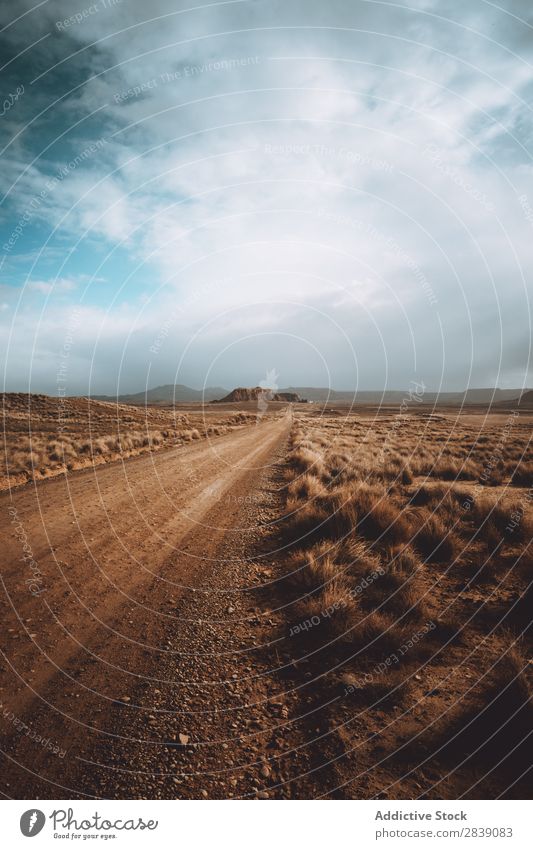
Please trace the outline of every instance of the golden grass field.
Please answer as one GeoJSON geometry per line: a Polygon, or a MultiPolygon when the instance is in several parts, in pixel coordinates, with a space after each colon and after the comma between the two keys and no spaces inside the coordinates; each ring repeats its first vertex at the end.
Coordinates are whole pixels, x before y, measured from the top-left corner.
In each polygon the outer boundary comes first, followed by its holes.
{"type": "Polygon", "coordinates": [[[329,726],[338,734],[344,762],[351,752],[356,760],[344,777],[362,773],[367,784],[352,784],[356,796],[383,792],[391,799],[419,789],[434,797],[497,796],[499,792],[526,793],[533,727],[531,637],[533,564],[531,554],[533,464],[530,458],[531,417],[526,414],[418,410],[412,412],[350,414],[325,410],[296,416],[287,467],[286,512],[282,538],[290,550],[285,585],[291,598],[289,632],[324,696],[331,699],[329,726]],[[401,775],[416,779],[414,789],[402,791],[401,775]]]}
{"type": "Polygon", "coordinates": [[[169,407],[151,406],[141,407],[86,398],[65,398],[19,393],[6,393],[1,396],[3,444],[3,455],[0,470],[0,490],[21,484],[33,479],[37,480],[93,465],[131,457],[140,454],[230,432],[234,428],[256,420],[255,415],[241,411],[195,405],[178,410],[169,407]]]}

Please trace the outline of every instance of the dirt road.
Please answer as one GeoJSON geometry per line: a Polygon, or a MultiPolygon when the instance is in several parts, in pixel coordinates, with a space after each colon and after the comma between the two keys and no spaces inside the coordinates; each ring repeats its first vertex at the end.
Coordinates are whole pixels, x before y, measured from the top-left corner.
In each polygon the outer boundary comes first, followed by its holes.
{"type": "MultiPolygon", "coordinates": [[[[72,474],[19,489],[0,497],[0,523],[2,534],[2,616],[4,623],[0,699],[3,794],[13,798],[134,795],[177,795],[174,772],[152,787],[138,767],[124,778],[124,760],[147,750],[143,763],[157,773],[162,745],[174,755],[189,744],[191,722],[176,721],[176,713],[189,699],[176,673],[177,666],[198,680],[192,658],[201,651],[203,635],[190,631],[203,625],[193,607],[197,599],[209,604],[210,628],[217,628],[217,610],[230,617],[239,602],[226,601],[240,594],[238,572],[272,515],[272,464],[282,457],[291,423],[289,413],[217,439],[72,474]],[[167,716],[189,733],[168,738],[162,723],[167,716]]],[[[231,650],[231,640],[220,629],[220,652],[231,650]]],[[[188,795],[207,794],[197,782],[188,795]]]]}

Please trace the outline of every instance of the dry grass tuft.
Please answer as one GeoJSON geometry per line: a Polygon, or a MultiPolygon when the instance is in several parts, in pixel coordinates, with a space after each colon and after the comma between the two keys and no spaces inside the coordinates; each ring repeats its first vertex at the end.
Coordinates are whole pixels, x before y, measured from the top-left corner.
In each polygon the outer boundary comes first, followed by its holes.
{"type": "Polygon", "coordinates": [[[209,435],[218,436],[237,428],[256,423],[256,415],[248,413],[235,414],[217,410],[209,417],[210,423],[206,424],[206,416],[201,412],[182,414],[172,408],[158,407],[139,407],[85,398],[59,398],[11,393],[2,395],[2,406],[4,441],[4,467],[0,474],[0,489],[26,483],[30,478],[39,479],[92,465],[100,464],[197,440],[209,435]]]}

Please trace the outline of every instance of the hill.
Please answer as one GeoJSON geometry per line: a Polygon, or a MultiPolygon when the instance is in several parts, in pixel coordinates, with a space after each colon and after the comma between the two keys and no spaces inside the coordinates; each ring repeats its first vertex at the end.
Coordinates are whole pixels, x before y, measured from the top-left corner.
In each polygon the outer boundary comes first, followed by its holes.
{"type": "Polygon", "coordinates": [[[222,394],[228,391],[223,387],[207,387],[203,390],[197,390],[185,385],[166,384],[141,392],[131,394],[119,395],[119,397],[98,395],[91,396],[98,400],[112,401],[134,405],[155,404],[171,404],[177,402],[209,402],[214,400],[222,394]]]}
{"type": "MultiPolygon", "coordinates": [[[[235,402],[257,401],[267,390],[260,387],[237,387],[228,394],[227,389],[220,387],[207,387],[202,391],[183,385],[167,384],[137,393],[116,396],[98,395],[91,396],[97,400],[110,401],[133,405],[187,403],[193,402],[206,403],[216,401],[228,403],[235,402]]],[[[291,386],[277,391],[268,400],[298,402],[304,399],[315,403],[372,404],[399,404],[409,396],[409,388],[402,390],[337,390],[324,387],[295,387],[291,386]]],[[[460,392],[442,392],[426,391],[420,399],[427,404],[451,405],[472,404],[518,404],[519,398],[521,406],[532,405],[531,394],[533,390],[480,388],[475,388],[460,392]]]]}
{"type": "Polygon", "coordinates": [[[523,393],[518,401],[518,406],[523,407],[533,407],[533,390],[528,390],[523,393]]]}
{"type": "Polygon", "coordinates": [[[529,409],[533,408],[533,390],[526,390],[521,394],[510,401],[505,402],[501,402],[503,406],[510,407],[517,407],[522,408],[529,409]]]}
{"type": "Polygon", "coordinates": [[[252,388],[242,387],[236,388],[224,397],[218,399],[214,399],[214,403],[241,403],[257,401],[264,399],[265,401],[292,402],[298,402],[302,400],[297,393],[289,391],[277,392],[257,386],[252,388]]]}
{"type": "MultiPolygon", "coordinates": [[[[312,402],[321,403],[329,402],[334,403],[398,404],[409,395],[409,389],[403,390],[335,390],[324,387],[291,387],[281,391],[295,393],[312,402]]],[[[421,398],[424,403],[431,404],[455,405],[468,404],[490,404],[507,403],[518,398],[521,390],[513,389],[506,390],[490,388],[474,388],[461,392],[442,392],[426,391],[421,398]]]]}

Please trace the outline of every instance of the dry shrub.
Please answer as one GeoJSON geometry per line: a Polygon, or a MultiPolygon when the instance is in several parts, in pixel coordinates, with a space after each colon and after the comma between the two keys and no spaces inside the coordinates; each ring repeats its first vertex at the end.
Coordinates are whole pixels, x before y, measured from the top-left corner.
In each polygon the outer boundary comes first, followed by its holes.
{"type": "Polygon", "coordinates": [[[423,598],[423,589],[419,576],[415,573],[408,575],[387,570],[379,579],[368,587],[362,597],[362,603],[367,609],[380,611],[391,615],[397,620],[422,621],[427,615],[427,606],[423,598]]]}
{"type": "Polygon", "coordinates": [[[435,500],[440,500],[447,492],[449,488],[437,486],[431,487],[427,485],[420,486],[410,494],[409,503],[414,506],[424,506],[434,504],[435,500]]]}
{"type": "Polygon", "coordinates": [[[289,459],[290,466],[300,473],[311,471],[318,476],[322,476],[325,471],[324,463],[322,454],[309,448],[298,447],[291,452],[289,459]]]}
{"type": "Polygon", "coordinates": [[[533,462],[521,462],[516,468],[512,467],[511,478],[511,482],[514,486],[530,488],[533,484],[533,462]]]}
{"type": "Polygon", "coordinates": [[[65,453],[64,455],[63,444],[59,441],[53,441],[48,444],[47,452],[50,460],[55,463],[62,463],[64,459],[65,453]]]}
{"type": "Polygon", "coordinates": [[[463,487],[438,484],[433,485],[422,485],[410,494],[409,503],[414,506],[427,506],[439,509],[442,504],[448,504],[455,509],[473,500],[469,490],[463,487]]]}
{"type": "Polygon", "coordinates": [[[14,451],[8,459],[7,463],[10,473],[13,474],[22,473],[27,471],[26,460],[27,462],[27,453],[23,451],[14,451]]]}
{"type": "MultiPolygon", "coordinates": [[[[427,616],[427,606],[424,600],[424,590],[422,582],[423,567],[414,551],[406,546],[395,548],[388,548],[381,560],[371,553],[373,572],[379,571],[379,577],[368,585],[361,597],[363,607],[367,610],[377,610],[407,621],[419,621],[427,616]]],[[[370,572],[368,558],[366,572],[370,572]]]]}
{"type": "Polygon", "coordinates": [[[100,437],[93,440],[91,444],[91,451],[93,455],[101,455],[106,454],[109,450],[109,446],[107,441],[105,437],[100,437]]]}
{"type": "Polygon", "coordinates": [[[25,465],[28,470],[34,469],[38,469],[41,465],[42,461],[42,454],[35,450],[30,450],[26,456],[25,461],[25,465]]]}
{"type": "MultiPolygon", "coordinates": [[[[4,471],[0,478],[0,488],[21,484],[31,479],[56,474],[85,466],[91,461],[98,465],[135,453],[154,451],[167,445],[176,443],[184,431],[188,431],[186,441],[199,439],[204,430],[203,424],[201,431],[191,426],[192,417],[177,415],[171,410],[147,406],[142,408],[84,398],[61,399],[45,396],[4,394],[3,418],[5,442],[4,471]]],[[[255,423],[255,416],[246,414],[239,419],[240,424],[255,423]]],[[[230,417],[226,416],[222,428],[225,433],[230,417]]]]}
{"type": "Polygon", "coordinates": [[[499,537],[493,546],[493,541],[485,540],[486,544],[470,553],[468,565],[468,569],[470,576],[468,580],[468,585],[482,585],[499,579],[502,573],[505,569],[505,561],[499,556],[501,552],[501,537],[499,537]]]}
{"type": "Polygon", "coordinates": [[[411,521],[410,536],[412,545],[423,555],[425,561],[429,563],[440,562],[449,562],[455,559],[459,551],[460,546],[459,541],[455,535],[449,531],[444,521],[439,515],[424,508],[415,508],[411,515],[411,521]]]}
{"type": "Polygon", "coordinates": [[[326,455],[325,462],[327,472],[329,475],[330,479],[337,479],[345,476],[352,462],[352,457],[348,454],[333,453],[326,455]]]}
{"type": "MultiPolygon", "coordinates": [[[[398,482],[405,486],[411,484],[413,479],[412,472],[409,466],[405,464],[404,460],[399,451],[387,457],[385,463],[379,468],[372,465],[368,469],[368,474],[379,480],[398,482]]],[[[371,457],[371,463],[375,463],[375,458],[371,457]]]]}
{"type": "Polygon", "coordinates": [[[382,568],[381,559],[377,553],[369,549],[367,542],[360,538],[354,537],[349,537],[342,545],[339,549],[338,557],[345,565],[347,571],[355,583],[377,572],[382,568]]]}
{"type": "Polygon", "coordinates": [[[309,549],[295,552],[291,555],[288,562],[289,570],[287,580],[293,585],[306,591],[312,592],[318,589],[335,578],[341,570],[334,560],[334,550],[330,543],[321,543],[309,549]]]}
{"type": "MultiPolygon", "coordinates": [[[[177,431],[171,429],[164,431],[157,430],[139,431],[135,430],[108,434],[96,434],[89,438],[77,438],[73,435],[65,435],[58,439],[36,436],[19,438],[17,449],[8,451],[6,466],[10,475],[23,474],[27,479],[36,476],[65,471],[65,467],[70,470],[84,466],[88,460],[103,462],[114,459],[118,456],[145,449],[153,450],[163,446],[176,436],[177,431]]],[[[188,429],[185,438],[191,440],[201,438],[197,429],[188,429]]],[[[93,420],[99,416],[92,415],[93,420]]]]}
{"type": "Polygon", "coordinates": [[[529,517],[525,514],[522,502],[518,501],[507,502],[495,501],[486,496],[477,500],[472,506],[470,513],[471,522],[475,531],[475,537],[480,540],[488,539],[501,541],[506,540],[523,543],[531,541],[531,524],[529,517]]]}
{"type": "Polygon", "coordinates": [[[312,441],[309,439],[302,439],[297,441],[297,445],[298,449],[303,449],[311,451],[315,451],[317,446],[316,441],[312,441]]]}
{"type": "Polygon", "coordinates": [[[306,599],[304,603],[296,607],[301,610],[302,616],[310,620],[313,624],[313,640],[336,640],[341,639],[345,642],[351,642],[354,629],[356,628],[360,617],[360,613],[345,581],[341,578],[335,578],[319,592],[306,599]]]}
{"type": "Polygon", "coordinates": [[[284,529],[284,537],[287,544],[292,545],[297,543],[311,545],[317,541],[328,537],[325,527],[329,517],[327,511],[321,508],[316,501],[307,503],[302,506],[299,500],[289,498],[287,502],[287,510],[286,523],[284,529]]]}
{"type": "Polygon", "coordinates": [[[289,498],[286,505],[290,515],[285,531],[286,540],[290,543],[301,542],[305,539],[309,544],[323,539],[340,540],[355,530],[357,523],[357,516],[353,501],[344,490],[339,489],[334,492],[319,496],[301,506],[299,502],[289,498]]]}
{"type": "Polygon", "coordinates": [[[327,490],[317,476],[313,474],[308,473],[296,478],[287,488],[288,496],[296,501],[313,499],[319,496],[323,496],[327,494],[327,490]]]}
{"type": "Polygon", "coordinates": [[[383,489],[367,484],[360,484],[353,496],[359,518],[357,525],[358,532],[367,539],[378,540],[382,546],[393,545],[408,540],[410,535],[410,526],[406,513],[393,503],[383,489]]]}
{"type": "Polygon", "coordinates": [[[457,480],[476,480],[479,476],[480,469],[474,461],[468,460],[464,463],[459,463],[456,459],[446,458],[441,458],[434,463],[428,471],[428,475],[437,479],[454,481],[457,480]]]}
{"type": "Polygon", "coordinates": [[[503,462],[500,460],[496,465],[488,467],[486,471],[482,472],[480,478],[480,482],[488,486],[501,486],[508,476],[503,462]]]}
{"type": "Polygon", "coordinates": [[[385,559],[387,564],[387,568],[393,573],[397,572],[406,576],[418,573],[423,569],[422,565],[416,553],[410,546],[403,545],[396,547],[391,547],[385,553],[385,559]]]}
{"type": "Polygon", "coordinates": [[[119,448],[120,452],[127,452],[132,450],[134,446],[134,442],[130,435],[125,434],[121,434],[120,437],[119,448]]]}
{"type": "Polygon", "coordinates": [[[402,469],[401,474],[401,481],[403,485],[410,485],[413,481],[413,476],[410,468],[406,466],[402,469]]]}

